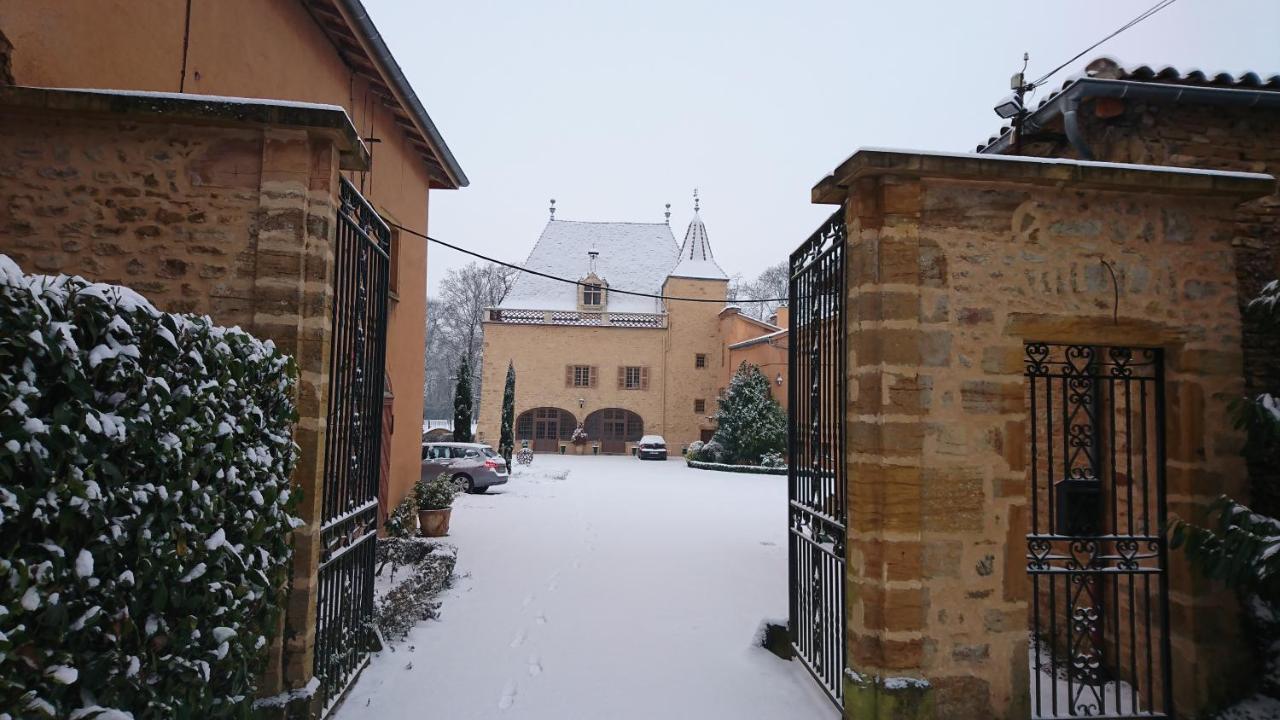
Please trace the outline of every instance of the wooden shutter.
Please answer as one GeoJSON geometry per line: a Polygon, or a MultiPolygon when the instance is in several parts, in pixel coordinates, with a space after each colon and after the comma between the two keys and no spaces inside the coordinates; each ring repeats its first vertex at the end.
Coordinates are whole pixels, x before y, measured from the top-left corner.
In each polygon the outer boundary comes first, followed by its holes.
{"type": "Polygon", "coordinates": [[[574,383],[574,366],[570,365],[565,365],[565,387],[572,387],[574,383]]]}
{"type": "Polygon", "coordinates": [[[645,390],[649,390],[649,375],[647,366],[645,366],[640,368],[640,389],[645,390]]]}
{"type": "Polygon", "coordinates": [[[598,377],[598,366],[589,366],[589,387],[593,388],[597,387],[598,377]]]}
{"type": "Polygon", "coordinates": [[[623,389],[626,387],[626,366],[619,366],[617,376],[617,389],[623,389]]]}

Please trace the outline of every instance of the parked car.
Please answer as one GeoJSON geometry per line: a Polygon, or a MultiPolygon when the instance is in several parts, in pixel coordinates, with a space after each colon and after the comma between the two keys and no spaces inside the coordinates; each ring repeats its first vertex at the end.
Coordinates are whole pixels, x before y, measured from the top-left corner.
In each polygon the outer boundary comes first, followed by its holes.
{"type": "Polygon", "coordinates": [[[641,438],[637,447],[637,457],[642,460],[647,459],[654,459],[667,460],[667,450],[664,437],[656,435],[646,435],[641,438]]]}
{"type": "Polygon", "coordinates": [[[509,473],[505,460],[488,445],[476,443],[437,442],[422,444],[421,478],[429,478],[447,472],[456,480],[463,483],[468,493],[484,493],[490,486],[504,484],[508,481],[509,473]]]}

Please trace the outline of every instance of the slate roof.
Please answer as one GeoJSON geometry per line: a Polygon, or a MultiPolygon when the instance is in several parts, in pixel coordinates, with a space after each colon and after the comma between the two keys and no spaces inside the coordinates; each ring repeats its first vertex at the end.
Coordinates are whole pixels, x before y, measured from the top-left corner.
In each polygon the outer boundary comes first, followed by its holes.
{"type": "MultiPolygon", "coordinates": [[[[1126,65],[1117,59],[1109,56],[1103,56],[1092,60],[1081,74],[1069,76],[1058,87],[1039,99],[1034,105],[1028,104],[1027,110],[1033,112],[1050,103],[1083,77],[1107,80],[1121,80],[1146,83],[1248,90],[1280,91],[1280,73],[1265,76],[1253,71],[1247,71],[1237,75],[1226,71],[1205,71],[1194,68],[1180,70],[1170,65],[1154,64],[1126,65]]],[[[987,147],[1011,131],[1011,125],[1006,124],[983,144],[978,146],[977,151],[981,152],[987,147]]]]}
{"type": "MultiPolygon", "coordinates": [[[[553,220],[547,224],[523,266],[527,268],[578,281],[592,272],[588,251],[593,249],[599,252],[595,264],[595,273],[608,284],[609,289],[659,294],[669,271],[676,265],[678,250],[670,226],[664,223],[593,222],[553,220]]],[[[528,274],[521,274],[499,307],[505,309],[558,310],[577,310],[578,286],[528,274]]],[[[613,312],[662,313],[661,303],[654,299],[611,293],[607,300],[607,311],[613,312]]]]}
{"type": "Polygon", "coordinates": [[[702,279],[728,279],[727,275],[717,264],[712,253],[705,225],[695,209],[695,214],[688,227],[684,241],[680,249],[679,263],[670,272],[671,276],[702,279]]]}

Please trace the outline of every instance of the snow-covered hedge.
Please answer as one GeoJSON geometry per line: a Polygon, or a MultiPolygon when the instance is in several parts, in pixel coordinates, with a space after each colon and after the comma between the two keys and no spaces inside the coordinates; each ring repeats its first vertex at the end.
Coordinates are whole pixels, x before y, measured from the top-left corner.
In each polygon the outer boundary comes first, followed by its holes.
{"type": "Polygon", "coordinates": [[[209,718],[239,716],[264,663],[268,638],[278,620],[291,557],[289,476],[298,452],[291,439],[293,360],[239,329],[218,328],[207,318],[160,313],[132,290],[67,277],[24,276],[10,258],[0,255],[0,574],[0,718],[209,718]]]}
{"type": "Polygon", "coordinates": [[[685,459],[689,468],[712,470],[725,472],[776,475],[787,475],[787,467],[772,467],[728,464],[711,462],[703,462],[690,459],[685,459]]]}

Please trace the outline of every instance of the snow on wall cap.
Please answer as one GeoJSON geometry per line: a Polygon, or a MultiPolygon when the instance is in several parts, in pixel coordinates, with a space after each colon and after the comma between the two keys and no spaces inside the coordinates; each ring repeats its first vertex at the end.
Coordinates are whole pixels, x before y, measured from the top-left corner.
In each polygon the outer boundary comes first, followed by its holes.
{"type": "MultiPolygon", "coordinates": [[[[581,279],[590,273],[590,259],[584,249],[594,247],[599,253],[595,261],[595,273],[610,289],[658,294],[669,269],[676,263],[678,250],[669,225],[662,223],[594,222],[556,220],[548,222],[525,263],[526,268],[566,278],[581,279]]],[[[577,311],[579,288],[574,285],[522,273],[516,280],[507,296],[497,307],[504,309],[560,311],[577,311]]],[[[658,300],[612,292],[608,295],[607,312],[659,313],[663,311],[658,300]]]]}
{"type": "Polygon", "coordinates": [[[680,260],[670,274],[671,276],[701,279],[728,279],[727,275],[717,264],[711,250],[705,225],[696,209],[695,213],[688,227],[685,238],[680,250],[680,260]]]}

